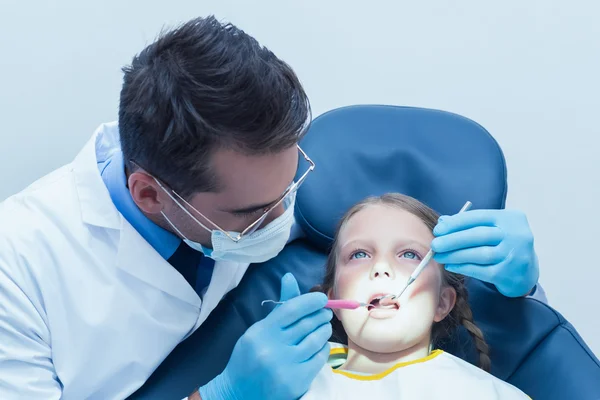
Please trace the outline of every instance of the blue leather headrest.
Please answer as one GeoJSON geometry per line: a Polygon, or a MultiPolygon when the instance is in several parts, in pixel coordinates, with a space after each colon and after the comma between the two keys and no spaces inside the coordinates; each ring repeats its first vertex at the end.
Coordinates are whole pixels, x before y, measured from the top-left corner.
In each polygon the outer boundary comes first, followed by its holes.
{"type": "MultiPolygon", "coordinates": [[[[359,105],[341,108],[325,113],[314,120],[310,129],[300,145],[316,165],[315,172],[311,173],[298,192],[295,214],[309,240],[321,249],[327,249],[330,245],[339,219],[352,205],[370,195],[380,195],[387,192],[399,192],[416,198],[441,214],[455,214],[469,199],[473,204],[473,209],[504,209],[507,189],[505,160],[499,145],[485,129],[470,119],[451,113],[429,109],[393,106],[359,105]]],[[[303,159],[298,172],[303,172],[307,168],[303,159]]]]}

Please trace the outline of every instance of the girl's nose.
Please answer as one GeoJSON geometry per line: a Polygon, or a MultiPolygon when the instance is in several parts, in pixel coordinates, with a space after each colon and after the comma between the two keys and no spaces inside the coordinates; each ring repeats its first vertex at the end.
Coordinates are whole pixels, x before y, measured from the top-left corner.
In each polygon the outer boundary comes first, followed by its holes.
{"type": "Polygon", "coordinates": [[[371,270],[370,277],[372,279],[380,278],[395,279],[395,274],[393,268],[386,262],[378,261],[380,262],[375,263],[371,270]]]}

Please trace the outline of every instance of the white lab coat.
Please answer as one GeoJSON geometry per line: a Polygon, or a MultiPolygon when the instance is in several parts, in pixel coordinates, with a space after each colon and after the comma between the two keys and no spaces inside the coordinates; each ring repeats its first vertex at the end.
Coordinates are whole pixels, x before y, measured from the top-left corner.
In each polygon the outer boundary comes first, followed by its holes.
{"type": "Polygon", "coordinates": [[[99,174],[96,153],[112,151],[106,134],[115,134],[116,124],[106,124],[98,129],[73,162],[49,174],[18,194],[0,204],[0,399],[102,399],[123,399],[139,388],[172,350],[202,324],[224,295],[238,285],[249,264],[217,262],[207,291],[202,300],[180,273],[161,257],[117,211],[99,174]]]}

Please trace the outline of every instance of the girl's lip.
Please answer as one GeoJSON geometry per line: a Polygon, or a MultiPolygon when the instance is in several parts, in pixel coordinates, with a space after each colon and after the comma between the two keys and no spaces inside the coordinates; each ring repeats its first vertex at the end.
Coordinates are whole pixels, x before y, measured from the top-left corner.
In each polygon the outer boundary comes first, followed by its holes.
{"type": "Polygon", "coordinates": [[[378,293],[374,294],[368,299],[367,303],[371,303],[373,300],[384,297],[392,294],[390,293],[385,293],[381,292],[383,293],[378,293]]]}

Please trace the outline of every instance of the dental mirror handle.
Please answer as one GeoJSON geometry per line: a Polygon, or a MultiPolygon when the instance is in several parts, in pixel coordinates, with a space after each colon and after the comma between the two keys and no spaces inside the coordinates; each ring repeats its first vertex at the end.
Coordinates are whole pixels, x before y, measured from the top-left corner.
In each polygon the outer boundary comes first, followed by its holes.
{"type": "MultiPolygon", "coordinates": [[[[408,286],[414,282],[431,260],[433,258],[434,254],[433,250],[430,249],[426,255],[413,272],[410,277],[407,283],[399,294],[394,298],[400,298],[400,297],[408,287],[408,286]]],[[[458,213],[461,213],[470,209],[472,205],[471,201],[467,201],[458,213]]]]}
{"type": "Polygon", "coordinates": [[[356,309],[360,307],[367,307],[370,305],[368,304],[352,300],[329,300],[326,304],[325,308],[336,309],[356,309]]]}

